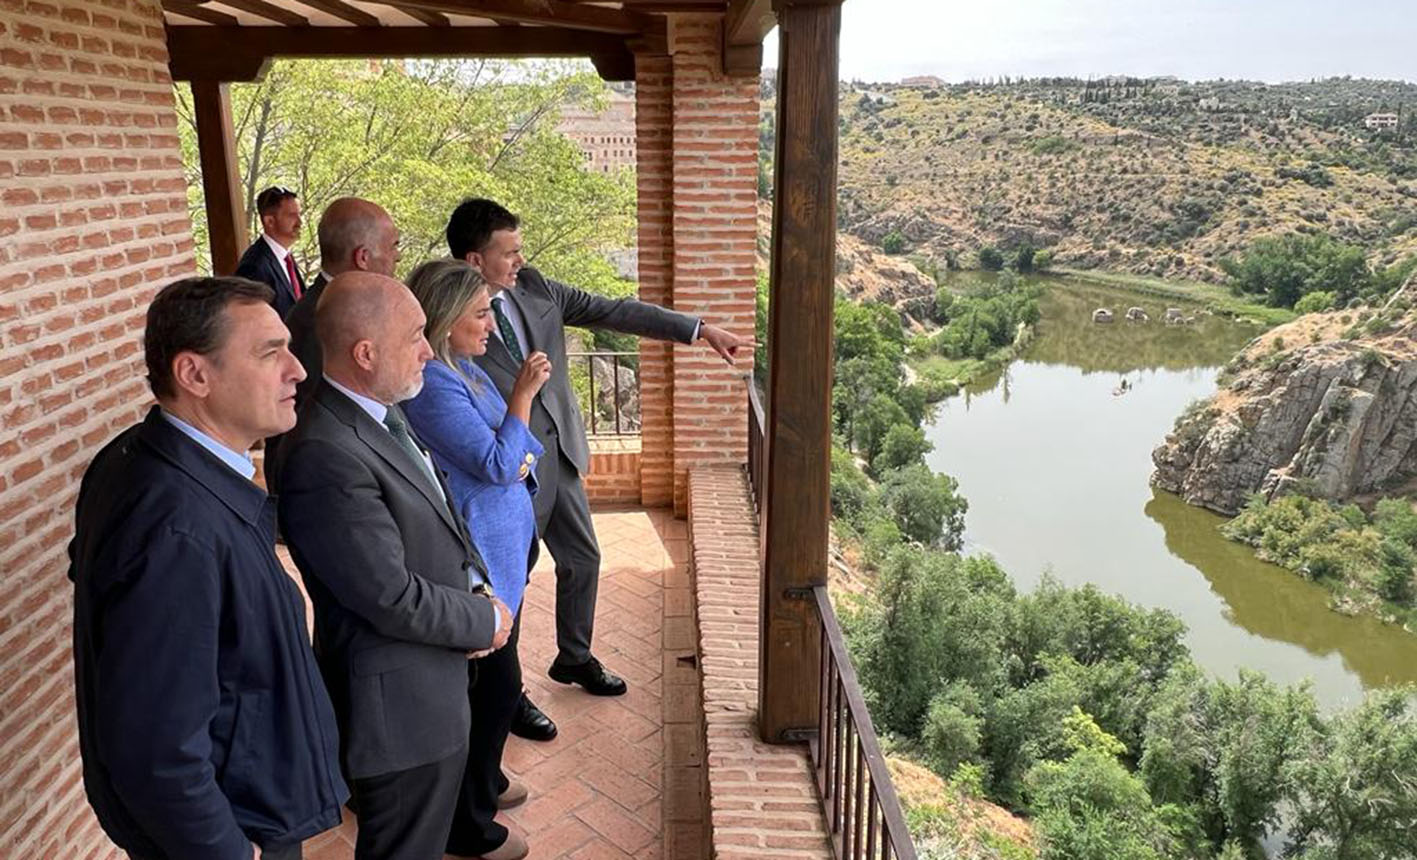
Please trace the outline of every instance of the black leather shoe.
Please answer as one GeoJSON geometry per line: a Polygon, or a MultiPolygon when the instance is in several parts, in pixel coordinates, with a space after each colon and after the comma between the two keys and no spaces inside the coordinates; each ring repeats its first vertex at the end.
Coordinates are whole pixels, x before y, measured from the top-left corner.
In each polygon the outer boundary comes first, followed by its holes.
{"type": "Polygon", "coordinates": [[[519,737],[534,741],[550,741],[558,735],[557,725],[528,698],[524,693],[521,698],[511,726],[511,733],[519,737]]]}
{"type": "Polygon", "coordinates": [[[627,688],[624,680],[607,671],[597,659],[593,657],[584,663],[573,666],[569,666],[553,662],[547,673],[550,678],[564,684],[579,684],[589,693],[600,696],[616,696],[624,694],[627,688]]]}

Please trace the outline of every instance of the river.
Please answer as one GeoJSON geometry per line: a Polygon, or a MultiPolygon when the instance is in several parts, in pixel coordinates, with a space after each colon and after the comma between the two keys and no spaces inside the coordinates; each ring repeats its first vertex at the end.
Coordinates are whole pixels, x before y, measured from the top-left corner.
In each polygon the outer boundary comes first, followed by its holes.
{"type": "Polygon", "coordinates": [[[1211,672],[1230,679],[1246,666],[1287,684],[1311,678],[1317,698],[1329,709],[1354,703],[1366,688],[1417,680],[1417,636],[1367,618],[1348,618],[1328,609],[1328,591],[1256,558],[1248,547],[1227,540],[1218,533],[1224,519],[1150,487],[1151,454],[1189,403],[1214,392],[1216,372],[1260,327],[1200,313],[1199,309],[1069,278],[1048,278],[1037,336],[1018,360],[940,404],[925,432],[936,448],[926,458],[932,469],[955,476],[968,503],[964,549],[994,555],[1022,589],[1031,588],[1045,572],[1070,585],[1090,583],[1139,604],[1169,609],[1186,623],[1191,654],[1211,672]],[[1111,307],[1119,317],[1132,304],[1146,309],[1153,322],[1093,324],[1092,309],[1111,307]],[[1166,327],[1159,322],[1168,304],[1196,315],[1193,325],[1166,327]]]}

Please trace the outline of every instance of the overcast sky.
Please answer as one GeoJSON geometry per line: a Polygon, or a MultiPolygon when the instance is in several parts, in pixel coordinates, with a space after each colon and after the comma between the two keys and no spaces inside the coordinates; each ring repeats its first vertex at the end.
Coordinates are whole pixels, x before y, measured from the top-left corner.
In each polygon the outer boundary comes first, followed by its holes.
{"type": "MultiPolygon", "coordinates": [[[[1030,0],[846,0],[843,6],[841,78],[889,82],[908,75],[931,74],[953,81],[1003,76],[1172,75],[1186,79],[1241,78],[1275,82],[1344,75],[1417,81],[1417,0],[1030,0]]],[[[764,66],[778,65],[776,33],[765,43],[764,66]]]]}

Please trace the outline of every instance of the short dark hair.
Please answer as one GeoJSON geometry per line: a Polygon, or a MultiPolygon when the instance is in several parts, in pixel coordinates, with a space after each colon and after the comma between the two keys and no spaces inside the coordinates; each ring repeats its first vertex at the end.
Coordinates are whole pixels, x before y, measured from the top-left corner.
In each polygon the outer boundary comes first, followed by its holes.
{"type": "Polygon", "coordinates": [[[293,189],[278,185],[266,188],[257,195],[256,202],[256,207],[259,217],[274,213],[286,199],[293,199],[299,196],[293,189]]]}
{"type": "Polygon", "coordinates": [[[238,277],[199,277],[179,280],[163,288],[152,301],[147,313],[144,340],[148,383],[156,397],[170,397],[176,394],[171,363],[179,353],[187,350],[204,356],[220,348],[225,341],[228,331],[226,308],[231,304],[271,303],[274,298],[273,290],[265,284],[238,277]]]}
{"type": "Polygon", "coordinates": [[[516,230],[519,224],[518,217],[496,202],[483,198],[469,198],[462,201],[453,211],[446,231],[446,235],[451,255],[457,259],[464,259],[468,253],[481,252],[487,247],[493,233],[499,230],[516,230]]]}

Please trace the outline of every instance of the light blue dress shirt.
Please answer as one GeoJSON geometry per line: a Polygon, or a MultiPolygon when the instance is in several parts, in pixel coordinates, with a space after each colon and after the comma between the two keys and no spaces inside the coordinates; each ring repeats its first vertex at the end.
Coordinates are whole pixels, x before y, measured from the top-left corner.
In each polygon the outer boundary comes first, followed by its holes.
{"type": "Polygon", "coordinates": [[[161,414],[163,418],[180,431],[219,459],[229,467],[248,480],[253,479],[256,469],[248,453],[235,451],[202,431],[175,416],[163,408],[161,414]]]}

